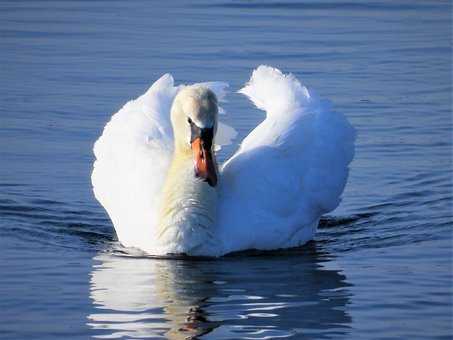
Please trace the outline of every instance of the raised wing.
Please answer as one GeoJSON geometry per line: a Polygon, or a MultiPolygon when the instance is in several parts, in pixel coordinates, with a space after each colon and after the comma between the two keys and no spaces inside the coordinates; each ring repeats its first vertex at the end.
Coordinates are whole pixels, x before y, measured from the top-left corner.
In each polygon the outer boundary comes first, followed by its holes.
{"type": "Polygon", "coordinates": [[[223,166],[221,179],[219,215],[219,232],[225,241],[225,252],[254,248],[259,249],[273,249],[300,245],[312,238],[321,215],[337,207],[348,176],[348,165],[353,158],[355,134],[354,130],[343,115],[332,111],[329,104],[321,101],[292,75],[284,75],[279,70],[266,66],[260,66],[254,71],[248,84],[238,92],[245,94],[258,108],[266,111],[266,119],[244,139],[238,151],[223,166]]]}
{"type": "Polygon", "coordinates": [[[172,76],[167,73],[154,83],[147,92],[138,98],[129,102],[119,111],[113,115],[109,123],[105,127],[102,135],[96,142],[94,148],[95,160],[92,176],[92,183],[95,196],[106,210],[114,225],[118,238],[123,245],[137,247],[145,250],[153,247],[153,237],[157,216],[158,197],[170,162],[173,149],[173,135],[170,119],[170,110],[173,99],[177,92],[172,76]]]}
{"type": "MultiPolygon", "coordinates": [[[[121,110],[114,114],[105,127],[102,135],[96,142],[94,148],[95,160],[92,175],[93,189],[95,196],[106,210],[114,225],[119,241],[126,247],[136,247],[155,255],[155,233],[160,195],[173,152],[173,134],[170,118],[170,111],[173,100],[180,88],[175,86],[173,78],[170,74],[165,74],[151,86],[147,92],[138,98],[127,103],[121,110]]],[[[213,90],[222,101],[227,84],[219,82],[204,83],[213,90]]],[[[222,125],[219,130],[222,136],[222,125]]]]}

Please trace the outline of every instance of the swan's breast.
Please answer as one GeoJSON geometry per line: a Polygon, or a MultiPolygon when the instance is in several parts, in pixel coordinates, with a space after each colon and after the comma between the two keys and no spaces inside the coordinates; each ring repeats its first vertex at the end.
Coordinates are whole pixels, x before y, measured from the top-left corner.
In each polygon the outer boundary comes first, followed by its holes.
{"type": "Polygon", "coordinates": [[[192,162],[186,166],[179,165],[171,168],[163,189],[161,199],[159,219],[156,237],[159,243],[168,248],[168,252],[196,254],[213,242],[215,237],[214,227],[216,219],[217,194],[216,189],[212,187],[205,182],[194,176],[193,166],[192,162]]]}

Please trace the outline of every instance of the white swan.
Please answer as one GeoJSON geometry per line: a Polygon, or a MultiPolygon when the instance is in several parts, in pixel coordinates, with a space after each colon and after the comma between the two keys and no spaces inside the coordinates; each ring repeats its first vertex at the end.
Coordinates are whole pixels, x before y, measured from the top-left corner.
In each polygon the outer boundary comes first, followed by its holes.
{"type": "Polygon", "coordinates": [[[217,82],[175,87],[171,75],[164,75],[141,97],[128,103],[112,117],[94,147],[95,160],[92,180],[95,196],[106,209],[113,223],[119,240],[124,246],[137,248],[154,255],[173,253],[214,256],[247,249],[275,249],[302,245],[313,238],[321,215],[337,207],[348,176],[348,166],[353,157],[355,132],[344,116],[331,110],[328,103],[319,99],[292,75],[285,75],[275,68],[260,66],[254,71],[248,84],[239,91],[249,97],[258,108],[266,111],[266,118],[242,142],[238,151],[219,169],[216,163],[212,143],[217,142],[216,129],[220,130],[217,99],[222,100],[227,84],[217,82]]]}

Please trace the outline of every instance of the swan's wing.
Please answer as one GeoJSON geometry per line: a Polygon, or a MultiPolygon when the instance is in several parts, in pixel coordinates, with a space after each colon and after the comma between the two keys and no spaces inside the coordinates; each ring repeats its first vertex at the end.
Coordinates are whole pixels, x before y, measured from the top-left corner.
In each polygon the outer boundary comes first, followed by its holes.
{"type": "MultiPolygon", "coordinates": [[[[138,98],[127,103],[121,110],[114,114],[105,127],[101,137],[95,142],[94,153],[96,157],[92,174],[92,183],[95,196],[104,207],[113,222],[119,241],[126,246],[139,248],[153,254],[156,246],[154,237],[160,194],[173,152],[173,134],[170,118],[170,111],[173,100],[181,86],[174,86],[174,80],[170,74],[166,74],[154,83],[147,92],[138,98]]],[[[228,84],[219,82],[205,83],[221,98],[228,84]]]]}
{"type": "Polygon", "coordinates": [[[321,101],[292,75],[284,75],[279,70],[266,66],[260,66],[253,73],[249,82],[240,92],[244,94],[259,108],[266,111],[266,119],[244,139],[238,151],[223,165],[220,189],[219,230],[225,243],[225,252],[251,248],[266,249],[294,246],[301,244],[312,238],[321,215],[337,207],[348,176],[348,166],[353,157],[355,134],[354,130],[343,115],[332,111],[328,103],[321,101]]]}
{"type": "Polygon", "coordinates": [[[170,110],[173,99],[177,92],[172,76],[167,73],[154,83],[145,94],[136,99],[129,102],[112,117],[105,127],[102,135],[96,142],[94,148],[95,160],[92,176],[92,183],[95,196],[104,207],[113,222],[118,238],[123,245],[136,247],[146,250],[153,246],[153,235],[157,217],[158,196],[170,161],[173,147],[173,135],[170,119],[170,110]]]}

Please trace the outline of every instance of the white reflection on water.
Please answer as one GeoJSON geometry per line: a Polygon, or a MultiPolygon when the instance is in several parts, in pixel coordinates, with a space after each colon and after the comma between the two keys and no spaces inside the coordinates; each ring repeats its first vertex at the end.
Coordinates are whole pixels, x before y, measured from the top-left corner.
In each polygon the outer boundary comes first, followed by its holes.
{"type": "Polygon", "coordinates": [[[95,257],[90,286],[90,294],[94,307],[94,312],[88,316],[88,325],[97,332],[98,338],[148,338],[189,339],[201,336],[218,339],[245,338],[261,339],[301,335],[316,338],[347,333],[351,318],[344,310],[349,301],[348,284],[338,270],[326,270],[316,254],[296,254],[292,256],[235,257],[219,260],[175,260],[143,258],[120,256],[109,253],[101,253],[95,257]]]}

